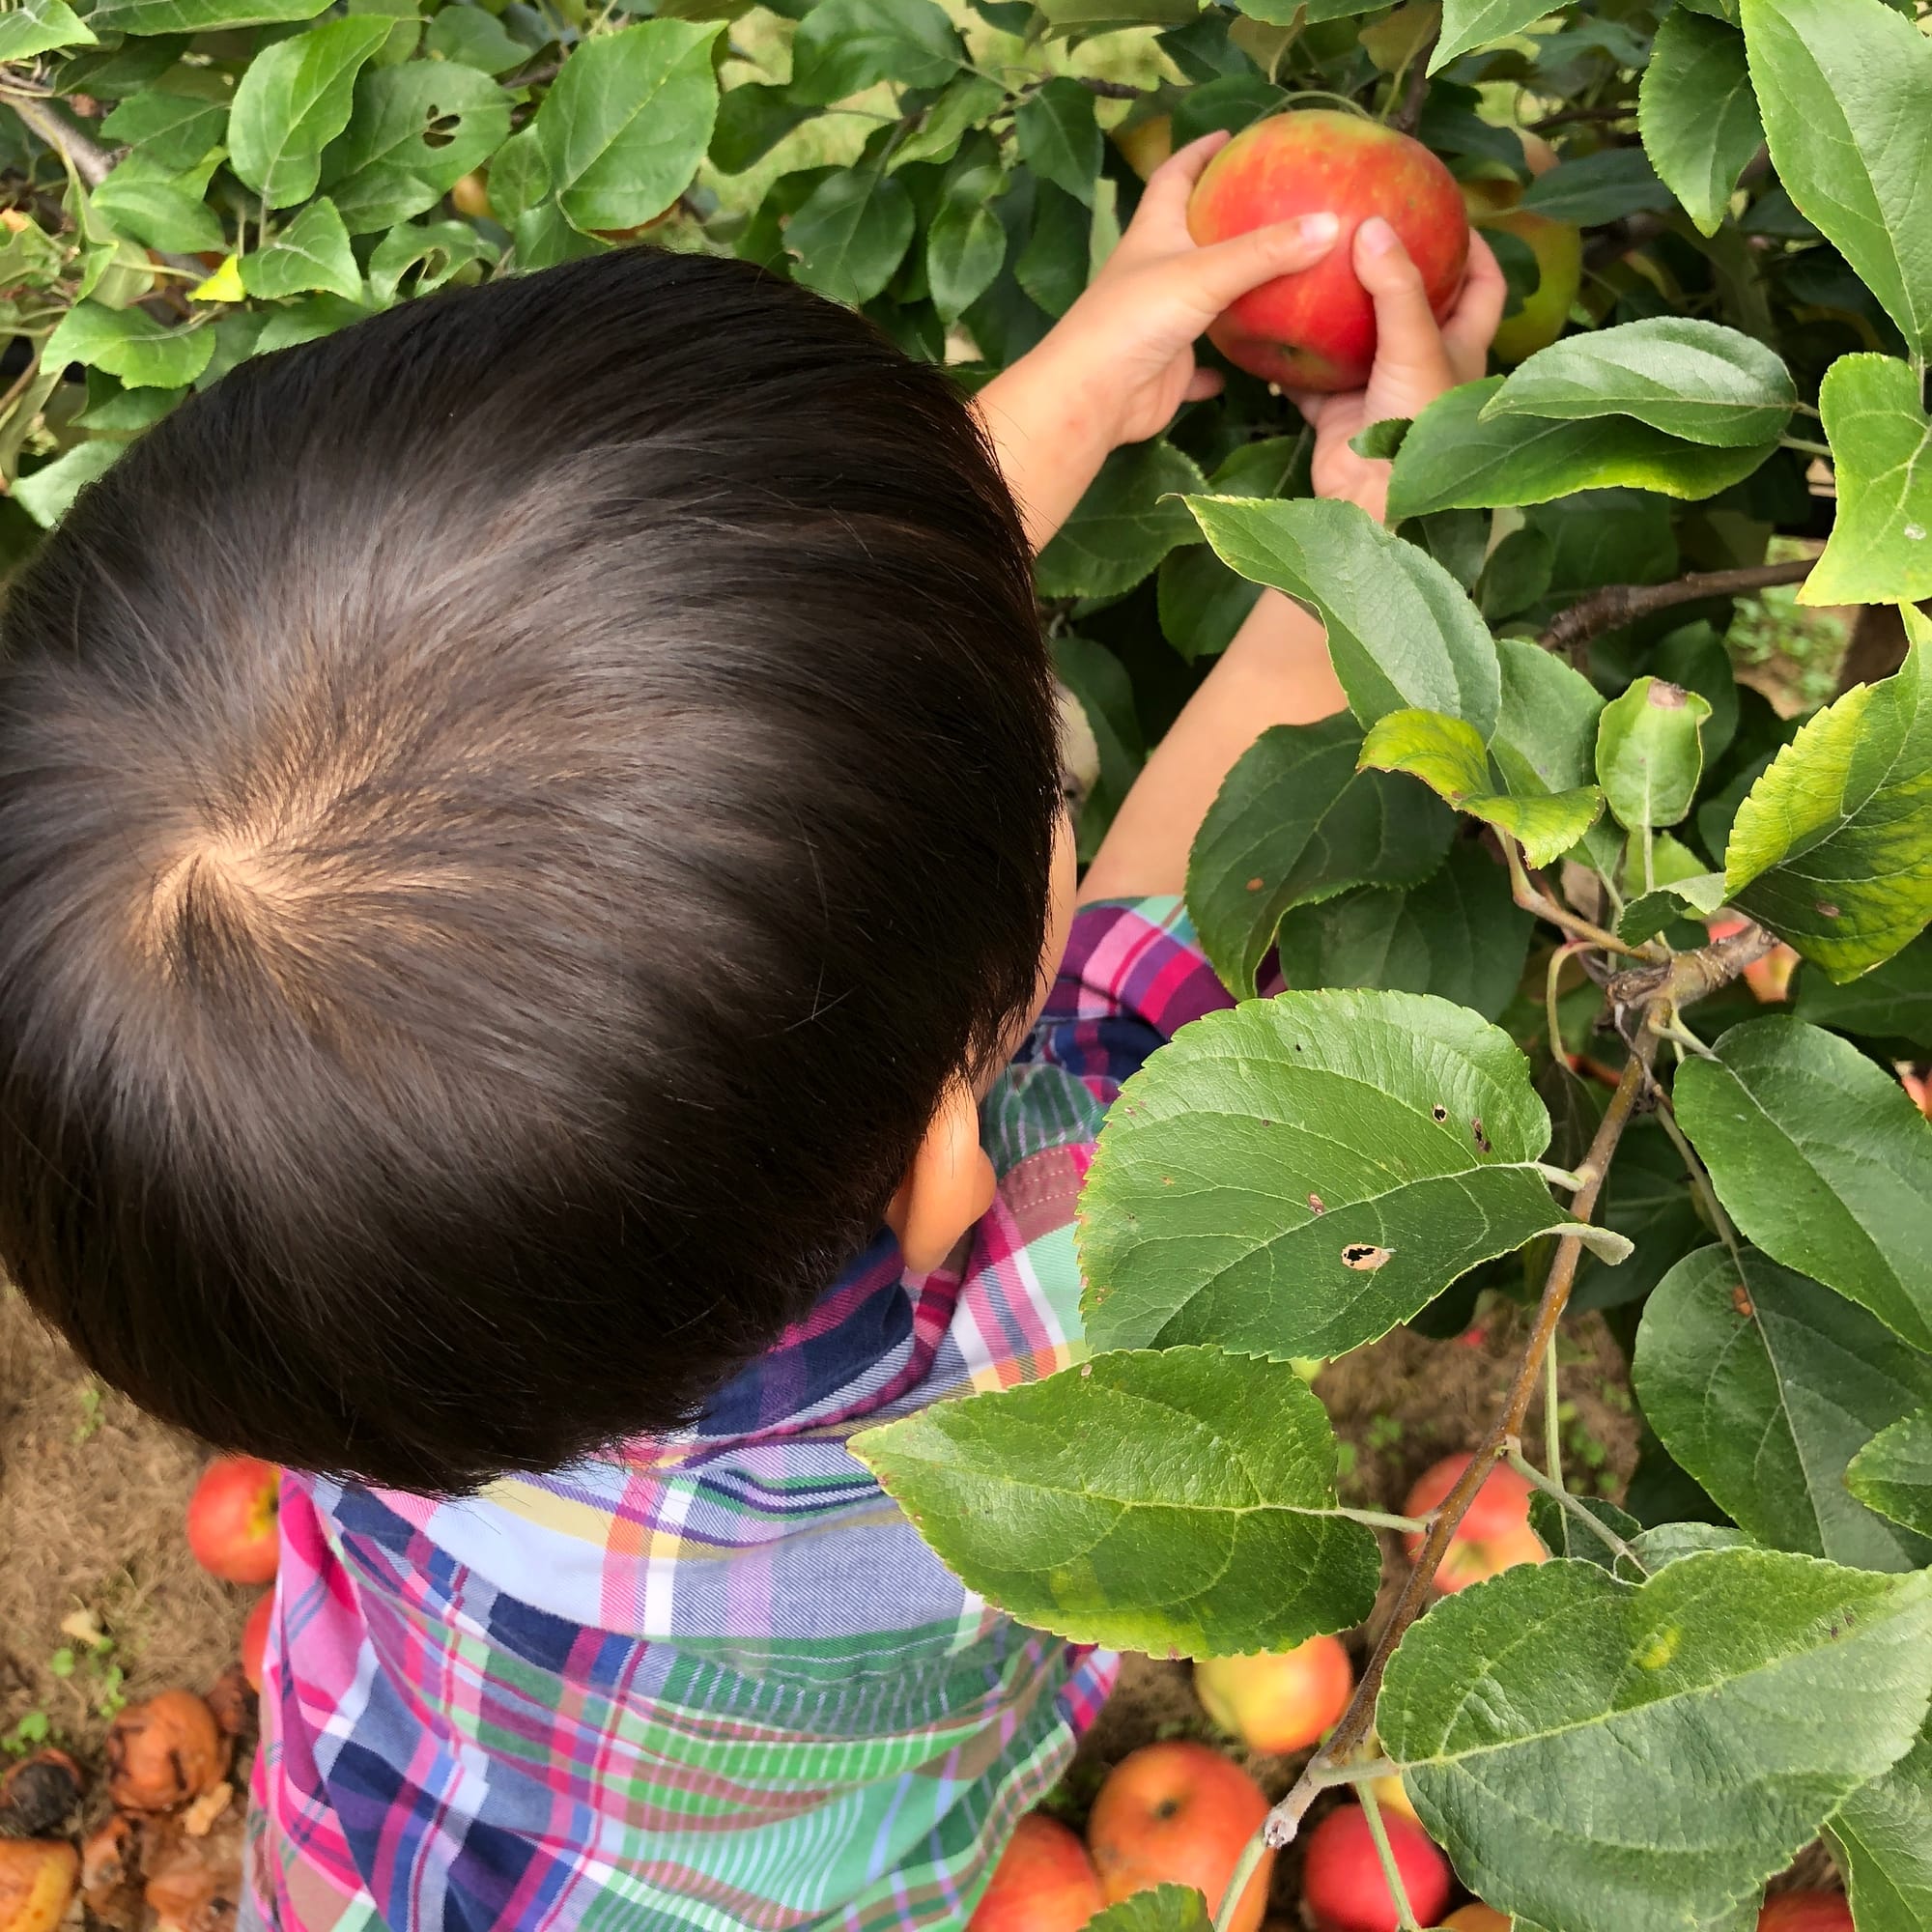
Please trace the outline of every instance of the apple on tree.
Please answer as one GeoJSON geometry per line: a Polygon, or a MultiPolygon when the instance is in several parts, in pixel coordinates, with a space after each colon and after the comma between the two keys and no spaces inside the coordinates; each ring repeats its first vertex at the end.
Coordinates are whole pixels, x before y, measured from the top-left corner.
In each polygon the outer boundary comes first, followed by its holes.
{"type": "Polygon", "coordinates": [[[1511,1932],[1512,1919],[1509,1916],[1480,1901],[1471,1901],[1449,1914],[1442,1922],[1446,1932],[1511,1932]]]}
{"type": "Polygon", "coordinates": [[[186,1535],[191,1552],[202,1567],[220,1579],[236,1583],[268,1583],[275,1577],[279,1554],[277,1521],[280,1471],[276,1466],[253,1457],[216,1457],[203,1473],[191,1496],[186,1513],[186,1535]]]}
{"type": "Polygon", "coordinates": [[[1848,1899],[1843,1892],[1816,1890],[1792,1890],[1765,1900],[1757,1919],[1757,1932],[1853,1932],[1853,1918],[1848,1899]]]}
{"type": "MultiPolygon", "coordinates": [[[[1498,1463],[1485,1480],[1457,1527],[1444,1559],[1435,1575],[1435,1588],[1451,1594],[1520,1563],[1542,1563],[1548,1554],[1529,1525],[1528,1513],[1532,1490],[1526,1479],[1506,1464],[1498,1463]]],[[[1405,1515],[1424,1518],[1441,1504],[1472,1460],[1465,1454],[1443,1458],[1421,1475],[1406,1495],[1405,1515]]],[[[1408,1555],[1413,1562],[1422,1547],[1423,1533],[1413,1531],[1405,1538],[1408,1555]]]]}
{"type": "Polygon", "coordinates": [[[1375,307],[1352,268],[1352,238],[1361,221],[1376,215],[1388,221],[1420,271],[1435,315],[1446,319],[1461,290],[1466,266],[1469,225],[1460,188],[1442,162],[1417,140],[1356,113],[1313,109],[1278,113],[1243,130],[1213,156],[1188,203],[1188,226],[1197,242],[1208,244],[1301,214],[1333,213],[1341,224],[1336,245],[1313,268],[1274,278],[1236,300],[1208,330],[1210,341],[1237,367],[1290,390],[1332,392],[1360,388],[1368,379],[1376,348],[1375,307]]]}
{"type": "MultiPolygon", "coordinates": [[[[1198,1742],[1177,1741],[1148,1745],[1122,1761],[1109,1776],[1089,1816],[1088,1840],[1106,1902],[1112,1904],[1164,1883],[1192,1887],[1203,1894],[1211,1913],[1217,1913],[1241,1854],[1269,1810],[1268,1800],[1248,1774],[1220,1753],[1198,1742]]],[[[1265,1910],[1273,1853],[1264,1854],[1233,1918],[1228,1932],[1259,1932],[1265,1910]]]]}
{"type": "Polygon", "coordinates": [[[968,1923],[968,1932],[1077,1932],[1107,1903],[1082,1840],[1066,1826],[1038,1812],[1022,1817],[968,1923]]]}
{"type": "Polygon", "coordinates": [[[1214,1722],[1257,1750],[1279,1753],[1297,1751],[1317,1743],[1343,1714],[1353,1687],[1353,1673],[1347,1648],[1333,1635],[1318,1635],[1285,1653],[1205,1660],[1195,1664],[1194,1683],[1199,1699],[1214,1722]]]}
{"type": "MultiPolygon", "coordinates": [[[[1366,1812],[1357,1804],[1343,1804],[1327,1814],[1308,1837],[1302,1875],[1304,1908],[1317,1932],[1396,1932],[1403,1921],[1379,1860],[1366,1812]]],[[[1451,1890],[1452,1875],[1447,1860],[1420,1826],[1401,1815],[1384,1815],[1382,1821],[1396,1866],[1418,1925],[1436,1926],[1451,1890]]]]}

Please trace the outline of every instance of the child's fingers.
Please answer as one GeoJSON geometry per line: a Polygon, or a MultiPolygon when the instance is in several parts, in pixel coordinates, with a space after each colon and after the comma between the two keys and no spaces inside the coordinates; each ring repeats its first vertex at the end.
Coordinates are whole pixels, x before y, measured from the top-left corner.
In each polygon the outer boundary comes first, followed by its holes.
{"type": "Polygon", "coordinates": [[[1408,412],[1423,406],[1455,383],[1455,374],[1420,273],[1388,222],[1372,216],[1357,228],[1352,258],[1357,277],[1372,298],[1376,309],[1378,344],[1371,384],[1379,403],[1404,406],[1379,410],[1382,414],[1408,412]]]}
{"type": "Polygon", "coordinates": [[[1489,350],[1507,302],[1507,282],[1491,247],[1479,234],[1471,232],[1467,274],[1454,312],[1442,327],[1443,339],[1459,381],[1473,381],[1483,374],[1489,350]]]}
{"type": "Polygon", "coordinates": [[[1183,393],[1183,400],[1193,402],[1205,400],[1220,393],[1224,385],[1224,379],[1218,371],[1197,367],[1190,376],[1183,393]]]}
{"type": "Polygon", "coordinates": [[[1160,270],[1176,302],[1199,315],[1204,326],[1244,294],[1277,276],[1305,270],[1321,260],[1333,247],[1340,227],[1334,215],[1317,213],[1287,222],[1261,227],[1220,242],[1186,251],[1172,258],[1160,270]]]}

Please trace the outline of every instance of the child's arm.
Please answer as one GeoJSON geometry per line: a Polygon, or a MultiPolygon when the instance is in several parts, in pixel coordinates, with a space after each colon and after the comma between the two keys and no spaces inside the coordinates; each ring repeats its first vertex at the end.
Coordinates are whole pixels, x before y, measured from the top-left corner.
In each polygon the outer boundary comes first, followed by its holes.
{"type": "MultiPolygon", "coordinates": [[[[1264,730],[1277,724],[1307,724],[1340,711],[1345,703],[1319,622],[1271,589],[1264,594],[1227,650],[1153,753],[1122,807],[1079,890],[1082,900],[1180,893],[1193,838],[1230,768],[1264,730]]],[[[1345,395],[1293,397],[1317,435],[1313,474],[1317,494],[1354,501],[1378,518],[1384,511],[1389,465],[1357,457],[1347,443],[1368,422],[1412,415],[1443,390],[1479,376],[1506,297],[1502,276],[1485,243],[1472,236],[1469,276],[1455,313],[1438,328],[1413,266],[1387,224],[1372,220],[1357,230],[1352,264],[1376,303],[1379,344],[1367,389],[1345,395]]]]}

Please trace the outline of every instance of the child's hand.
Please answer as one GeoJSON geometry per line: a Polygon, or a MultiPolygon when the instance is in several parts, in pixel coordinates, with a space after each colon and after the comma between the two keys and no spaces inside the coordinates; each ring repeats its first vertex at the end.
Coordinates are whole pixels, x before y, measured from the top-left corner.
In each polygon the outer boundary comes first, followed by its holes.
{"type": "Polygon", "coordinates": [[[1218,315],[1242,295],[1279,275],[1308,269],[1330,250],[1339,228],[1334,215],[1316,214],[1260,228],[1206,247],[1193,242],[1185,218],[1190,195],[1208,161],[1231,137],[1217,131],[1178,151],[1150,177],[1131,223],[1100,271],[1041,347],[1087,397],[1110,447],[1159,435],[1183,401],[1204,399],[1222,386],[1217,373],[1196,369],[1192,346],[1218,315]]]}
{"type": "Polygon", "coordinates": [[[1312,481],[1317,495],[1353,501],[1379,520],[1384,514],[1390,464],[1358,457],[1348,444],[1366,426],[1389,418],[1411,417],[1447,389],[1480,377],[1506,300],[1506,282],[1487,242],[1477,234],[1471,234],[1467,276],[1454,311],[1442,325],[1436,325],[1416,269],[1392,228],[1379,218],[1370,218],[1356,230],[1352,259],[1357,278],[1375,300],[1378,345],[1368,384],[1363,390],[1332,394],[1288,391],[1316,435],[1312,481]]]}

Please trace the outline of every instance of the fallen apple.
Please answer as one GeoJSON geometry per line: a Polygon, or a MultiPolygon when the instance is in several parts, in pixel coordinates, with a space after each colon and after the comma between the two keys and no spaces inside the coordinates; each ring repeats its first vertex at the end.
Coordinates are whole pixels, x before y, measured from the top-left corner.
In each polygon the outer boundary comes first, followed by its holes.
{"type": "MultiPolygon", "coordinates": [[[[1323,1818],[1308,1838],[1302,1876],[1304,1908],[1317,1932],[1397,1932],[1402,1920],[1376,1848],[1366,1813],[1358,1804],[1344,1804],[1323,1818]]],[[[1445,1857],[1416,1823],[1384,1814],[1382,1822],[1416,1924],[1435,1926],[1451,1890],[1451,1870],[1445,1857]]]]}
{"type": "Polygon", "coordinates": [[[1042,1814],[1031,1813],[1021,1819],[968,1923],[968,1932],[1078,1932],[1107,1902],[1084,1843],[1069,1828],[1042,1814]]]}
{"type": "MultiPolygon", "coordinates": [[[[1239,1858],[1269,1810],[1267,1799],[1247,1773],[1208,1747],[1186,1740],[1151,1744],[1130,1754],[1112,1771],[1090,1814],[1087,1836],[1105,1899],[1112,1904],[1163,1883],[1191,1887],[1203,1893],[1210,1914],[1217,1914],[1239,1858]]],[[[1264,1853],[1226,1932],[1257,1932],[1264,1916],[1273,1853],[1264,1853]]]]}
{"type": "Polygon", "coordinates": [[[1335,1723],[1348,1704],[1354,1681],[1348,1649],[1333,1635],[1318,1635],[1285,1653],[1207,1660],[1196,1664],[1193,1678],[1198,1697],[1214,1722],[1257,1750],[1291,1753],[1314,1744],[1335,1723]]]}
{"type": "Polygon", "coordinates": [[[1236,134],[1208,164],[1189,201],[1188,226],[1196,242],[1207,245],[1263,226],[1319,213],[1334,213],[1341,226],[1335,247],[1309,269],[1275,278],[1237,299],[1208,330],[1210,340],[1236,366],[1286,387],[1336,392],[1363,386],[1376,350],[1375,307],[1352,268],[1353,234],[1363,220],[1378,215],[1389,222],[1420,270],[1434,313],[1446,318],[1461,289],[1466,265],[1469,225],[1458,184],[1435,155],[1407,135],[1350,112],[1312,109],[1275,114],[1236,134]]]}
{"type": "Polygon", "coordinates": [[[114,1720],[104,1747],[109,1770],[108,1793],[116,1807],[138,1812],[165,1812],[195,1800],[224,1779],[233,1750],[206,1701],[185,1690],[170,1690],[122,1712],[114,1720]]]}
{"type": "Polygon", "coordinates": [[[83,1792],[83,1776],[72,1758],[59,1749],[43,1748],[19,1761],[0,1776],[0,1834],[28,1839],[57,1831],[78,1807],[83,1792]]]}
{"type": "MultiPolygon", "coordinates": [[[[1526,1479],[1506,1464],[1498,1463],[1485,1480],[1458,1525],[1434,1580],[1435,1589],[1451,1594],[1516,1565],[1547,1561],[1548,1552],[1529,1525],[1528,1510],[1532,1488],[1526,1479]]],[[[1418,1478],[1406,1498],[1405,1515],[1422,1518],[1439,1506],[1469,1464],[1470,1456],[1461,1454],[1440,1460],[1418,1478]]],[[[1411,1562],[1419,1555],[1423,1534],[1411,1531],[1405,1540],[1411,1562]]]]}
{"type": "Polygon", "coordinates": [[[64,1842],[41,1840],[0,1840],[0,1932],[53,1932],[66,1915],[79,1883],[80,1861],[73,1847],[64,1842]]]}
{"type": "Polygon", "coordinates": [[[1793,1890],[1764,1900],[1757,1921],[1758,1932],[1853,1932],[1853,1918],[1846,1894],[1837,1891],[1793,1890]]]}
{"type": "Polygon", "coordinates": [[[186,1514],[186,1535],[191,1551],[203,1568],[225,1582],[261,1584],[273,1580],[279,1558],[277,1520],[280,1471],[274,1465],[251,1457],[217,1457],[205,1470],[192,1494],[186,1514]]]}
{"type": "Polygon", "coordinates": [[[1480,232],[1499,231],[1524,242],[1535,258],[1539,270],[1536,286],[1523,295],[1520,308],[1500,322],[1492,345],[1498,362],[1514,366],[1560,337],[1580,287],[1582,271],[1582,237],[1576,226],[1516,206],[1523,191],[1516,181],[1479,180],[1464,183],[1462,189],[1471,220],[1480,232]]]}

